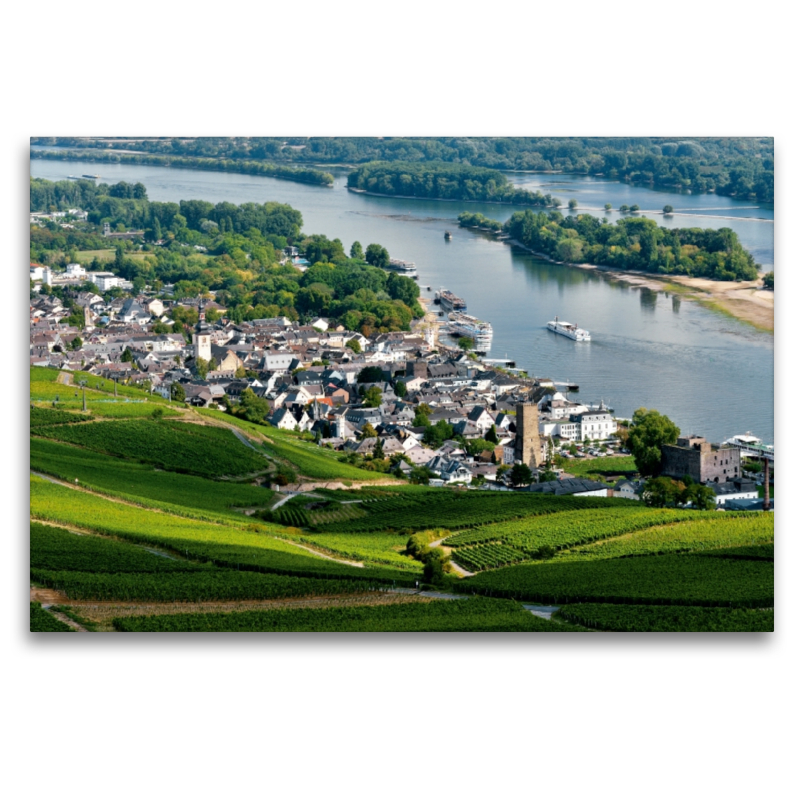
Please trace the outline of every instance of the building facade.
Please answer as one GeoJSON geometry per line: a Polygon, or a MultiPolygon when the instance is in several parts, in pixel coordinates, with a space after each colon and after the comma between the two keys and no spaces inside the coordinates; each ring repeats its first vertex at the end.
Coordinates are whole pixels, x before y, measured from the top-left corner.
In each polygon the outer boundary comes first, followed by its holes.
{"type": "Polygon", "coordinates": [[[681,480],[687,474],[697,483],[711,482],[716,483],[731,481],[741,476],[740,452],[737,448],[714,445],[708,442],[703,437],[692,436],[679,438],[675,445],[663,445],[661,449],[662,453],[661,475],[681,480]]]}

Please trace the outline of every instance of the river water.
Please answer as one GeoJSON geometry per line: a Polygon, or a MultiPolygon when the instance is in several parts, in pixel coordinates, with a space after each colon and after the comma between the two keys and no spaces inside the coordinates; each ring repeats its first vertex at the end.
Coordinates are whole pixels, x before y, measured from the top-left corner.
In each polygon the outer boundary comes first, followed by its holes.
{"type": "MultiPolygon", "coordinates": [[[[31,175],[54,181],[85,172],[99,173],[103,182],[143,182],[151,200],[203,199],[212,202],[284,202],[303,212],[304,231],[341,239],[348,250],[353,241],[384,244],[392,256],[417,263],[423,297],[443,285],[466,299],[469,312],[492,323],[495,332],[491,357],[509,357],[536,376],[577,383],[584,401],[605,401],[620,416],[629,417],[637,407],[655,408],[671,417],[685,433],[696,433],[716,442],[747,430],[769,442],[774,442],[773,379],[773,336],[666,293],[628,287],[592,271],[551,264],[478,233],[457,228],[455,219],[465,208],[504,221],[516,208],[483,202],[469,204],[366,196],[346,191],[346,170],[335,170],[334,188],[298,184],[264,177],[146,166],[32,160],[31,175]],[[556,315],[591,331],[592,342],[578,343],[546,331],[545,324],[556,315]],[[452,241],[443,240],[445,229],[452,231],[452,241]]],[[[663,192],[580,176],[510,173],[513,183],[551,192],[565,202],[574,196],[581,209],[601,214],[604,203],[633,205],[655,213],[668,203],[677,211],[671,220],[652,212],[661,225],[733,228],[760,264],[773,268],[772,208],[710,195],[696,196],[663,192]]]]}

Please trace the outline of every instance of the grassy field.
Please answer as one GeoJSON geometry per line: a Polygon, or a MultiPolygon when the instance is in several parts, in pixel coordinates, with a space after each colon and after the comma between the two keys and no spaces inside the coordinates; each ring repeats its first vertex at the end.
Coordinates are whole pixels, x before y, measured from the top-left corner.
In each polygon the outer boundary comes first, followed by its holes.
{"type": "MultiPolygon", "coordinates": [[[[77,251],[76,255],[77,263],[86,266],[95,258],[101,261],[114,261],[116,254],[116,250],[112,248],[109,249],[77,251]]],[[[125,258],[137,260],[144,260],[149,256],[154,257],[153,254],[142,252],[131,252],[125,251],[125,258]]]]}
{"type": "Polygon", "coordinates": [[[578,458],[568,459],[563,467],[566,472],[577,477],[593,479],[613,483],[612,478],[620,475],[638,473],[633,456],[603,456],[592,458],[578,458]]]}

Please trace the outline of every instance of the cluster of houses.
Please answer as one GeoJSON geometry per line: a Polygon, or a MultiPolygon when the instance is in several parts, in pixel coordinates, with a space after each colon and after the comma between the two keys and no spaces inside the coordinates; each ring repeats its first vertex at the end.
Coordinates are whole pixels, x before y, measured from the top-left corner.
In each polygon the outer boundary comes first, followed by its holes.
{"type": "MultiPolygon", "coordinates": [[[[84,309],[83,326],[70,326],[60,321],[72,313],[54,294],[33,293],[30,305],[30,364],[90,373],[145,386],[167,398],[175,397],[174,384],[180,384],[183,401],[197,407],[225,408],[238,402],[247,389],[266,402],[266,422],[281,429],[312,432],[321,445],[357,455],[404,456],[397,460],[402,473],[427,466],[434,485],[460,483],[507,489],[507,466],[523,462],[535,472],[571,442],[611,442],[618,426],[609,409],[575,402],[557,390],[552,381],[527,377],[487,365],[437,340],[419,325],[410,331],[376,334],[369,337],[318,318],[305,325],[281,317],[234,323],[225,318],[225,309],[208,297],[178,300],[149,293],[108,299],[92,292],[75,292],[70,302],[84,309]],[[176,307],[195,309],[199,320],[190,339],[182,333],[155,333],[153,327],[169,330],[176,307]],[[430,426],[442,421],[453,427],[453,437],[434,446],[425,440],[426,427],[414,424],[422,407],[430,426]],[[488,438],[497,440],[484,449],[462,444],[488,438]],[[365,403],[364,395],[374,387],[373,402],[365,403]]],[[[641,485],[621,480],[614,490],[605,483],[568,478],[530,485],[531,492],[639,498],[641,485]]]]}

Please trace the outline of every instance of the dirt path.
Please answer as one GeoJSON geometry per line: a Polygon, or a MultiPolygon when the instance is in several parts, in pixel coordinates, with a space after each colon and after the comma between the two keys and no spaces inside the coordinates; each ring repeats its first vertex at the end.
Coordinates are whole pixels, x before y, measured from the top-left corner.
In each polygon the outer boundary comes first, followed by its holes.
{"type": "Polygon", "coordinates": [[[278,540],[307,551],[315,556],[353,567],[363,568],[364,564],[360,562],[346,560],[329,555],[312,548],[306,545],[298,543],[292,540],[285,539],[281,539],[277,537],[271,537],[278,539],[278,540]]]}
{"type": "Polygon", "coordinates": [[[190,613],[223,613],[300,608],[328,608],[337,607],[393,605],[407,603],[431,602],[431,598],[387,592],[371,592],[349,595],[324,595],[309,597],[245,601],[174,602],[170,603],[150,602],[73,600],[59,603],[74,609],[82,617],[96,624],[100,632],[113,630],[111,623],[114,617],[148,616],[190,613]]]}
{"type": "MultiPolygon", "coordinates": [[[[450,563],[454,571],[462,577],[470,577],[476,574],[468,571],[452,560],[452,548],[444,546],[441,548],[449,555],[451,555],[451,559],[450,563]]],[[[440,544],[445,540],[443,538],[430,543],[431,548],[443,545],[440,544]]]]}
{"type": "Polygon", "coordinates": [[[63,593],[53,589],[38,587],[30,585],[30,602],[38,602],[42,604],[50,604],[63,605],[69,602],[67,595],[63,593]]]}
{"type": "Polygon", "coordinates": [[[80,632],[88,632],[86,628],[73,620],[62,612],[54,610],[47,605],[42,604],[42,608],[52,615],[54,617],[74,630],[80,632]]]}

